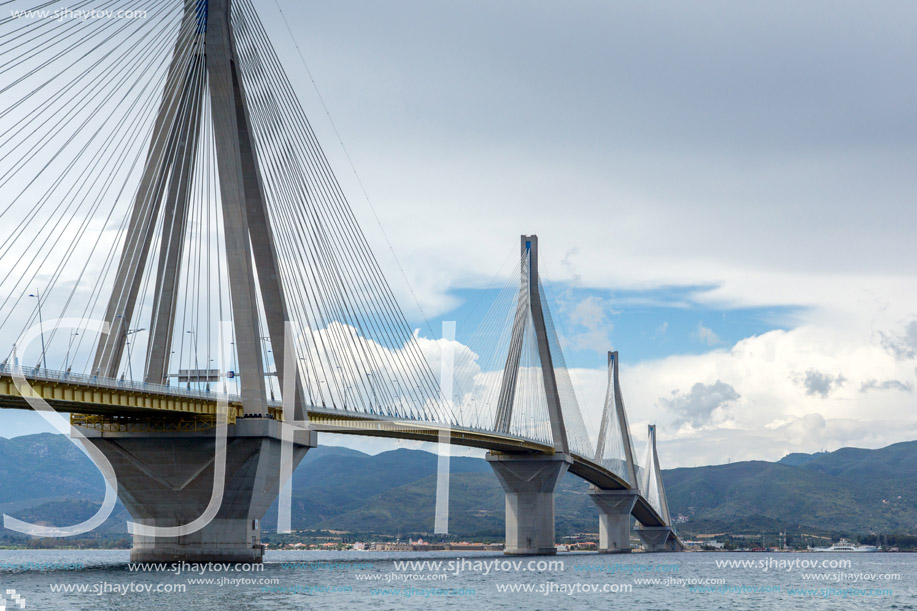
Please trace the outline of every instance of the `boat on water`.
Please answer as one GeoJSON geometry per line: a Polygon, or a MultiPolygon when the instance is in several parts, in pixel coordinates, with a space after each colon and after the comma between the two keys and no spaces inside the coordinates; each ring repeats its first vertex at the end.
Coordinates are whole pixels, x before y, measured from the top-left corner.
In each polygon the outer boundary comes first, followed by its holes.
{"type": "Polygon", "coordinates": [[[834,544],[829,547],[809,547],[808,550],[816,552],[877,552],[879,548],[871,545],[859,545],[851,543],[849,540],[841,538],[839,542],[834,544]]]}

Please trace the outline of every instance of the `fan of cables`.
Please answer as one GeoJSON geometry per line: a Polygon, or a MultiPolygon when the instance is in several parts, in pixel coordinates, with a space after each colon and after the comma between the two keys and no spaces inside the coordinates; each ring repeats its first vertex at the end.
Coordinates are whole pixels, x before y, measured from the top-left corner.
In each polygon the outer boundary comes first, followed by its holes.
{"type": "MultiPolygon", "coordinates": [[[[234,322],[230,272],[227,251],[211,93],[206,53],[208,4],[200,0],[138,0],[131,3],[89,0],[75,3],[61,16],[50,3],[16,2],[11,17],[0,19],[0,192],[3,196],[0,218],[0,336],[9,360],[37,368],[208,391],[215,379],[237,391],[237,378],[226,381],[226,371],[239,372],[239,353],[230,330],[228,357],[220,347],[221,324],[234,322]],[[41,341],[22,344],[27,331],[43,321],[41,341]],[[108,337],[98,322],[106,321],[119,333],[108,337]]],[[[258,177],[287,314],[295,329],[295,360],[306,401],[313,406],[392,418],[458,424],[440,397],[438,383],[338,183],[251,1],[232,2],[234,52],[259,172],[258,177]]],[[[265,303],[260,295],[257,303],[260,346],[268,399],[280,399],[277,364],[265,315],[265,303]]]]}

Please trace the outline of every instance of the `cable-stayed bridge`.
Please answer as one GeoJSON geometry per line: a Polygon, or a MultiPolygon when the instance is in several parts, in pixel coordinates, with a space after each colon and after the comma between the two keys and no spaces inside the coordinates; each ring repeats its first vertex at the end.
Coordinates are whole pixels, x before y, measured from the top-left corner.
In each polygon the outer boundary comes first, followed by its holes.
{"type": "MultiPolygon", "coordinates": [[[[592,436],[583,418],[540,276],[537,236],[522,235],[517,269],[448,373],[432,371],[448,342],[428,342],[413,333],[324,153],[251,0],[152,0],[133,2],[83,0],[68,10],[92,12],[92,19],[44,14],[50,3],[25,2],[0,23],[0,123],[7,127],[0,135],[0,258],[0,345],[9,350],[0,367],[0,407],[36,409],[82,443],[110,483],[103,509],[118,495],[133,516],[134,561],[261,559],[259,521],[294,469],[322,431],[447,443],[487,449],[487,457],[506,493],[506,553],[554,553],[554,491],[567,471],[586,479],[600,512],[601,551],[630,551],[631,515],[648,550],[680,548],[671,526],[655,446],[655,429],[651,426],[642,469],[635,460],[619,380],[618,353],[609,353],[607,394],[599,430],[592,436]],[[65,427],[53,410],[71,415],[65,427]]],[[[62,529],[27,525],[5,516],[5,526],[36,534],[59,534],[62,529]]]]}

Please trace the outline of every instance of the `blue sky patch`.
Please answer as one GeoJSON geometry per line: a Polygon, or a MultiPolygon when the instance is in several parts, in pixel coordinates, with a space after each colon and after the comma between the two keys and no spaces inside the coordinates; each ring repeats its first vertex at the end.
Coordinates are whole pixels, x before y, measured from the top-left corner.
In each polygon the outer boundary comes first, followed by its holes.
{"type": "MultiPolygon", "coordinates": [[[[564,346],[565,358],[570,366],[592,368],[602,366],[607,350],[617,349],[621,354],[622,361],[632,363],[680,354],[698,354],[731,347],[740,340],[776,329],[788,330],[794,327],[802,308],[797,306],[722,308],[699,302],[697,295],[716,287],[706,286],[665,287],[648,290],[610,290],[578,288],[555,282],[545,287],[553,319],[564,346]]],[[[463,304],[429,322],[438,337],[443,320],[457,321],[456,339],[462,343],[479,342],[481,337],[472,340],[474,334],[484,334],[495,340],[503,324],[511,324],[512,289],[459,289],[449,292],[463,304]]],[[[431,335],[427,325],[415,323],[425,337],[431,335]]]]}

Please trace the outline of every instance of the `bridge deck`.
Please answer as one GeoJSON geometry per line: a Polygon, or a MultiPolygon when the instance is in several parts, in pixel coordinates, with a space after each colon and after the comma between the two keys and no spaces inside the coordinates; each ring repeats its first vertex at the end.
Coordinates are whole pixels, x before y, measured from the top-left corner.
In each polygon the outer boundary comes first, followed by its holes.
{"type": "MultiPolygon", "coordinates": [[[[42,371],[24,374],[29,387],[17,382],[7,366],[0,370],[0,408],[32,409],[27,398],[41,398],[60,413],[70,413],[72,424],[114,432],[148,432],[164,430],[190,431],[214,428],[220,394],[151,384],[144,384],[42,371]]],[[[308,414],[311,428],[318,431],[355,435],[441,442],[499,452],[518,453],[523,452],[553,454],[553,447],[537,441],[476,429],[409,420],[391,420],[367,414],[309,405],[308,414]]],[[[601,489],[630,489],[629,485],[616,474],[590,459],[575,454],[569,471],[601,489]]],[[[644,497],[640,496],[632,513],[644,526],[664,526],[664,522],[644,497]]],[[[222,396],[228,405],[228,419],[231,424],[243,416],[241,400],[234,396],[222,396]]],[[[274,404],[269,407],[270,417],[283,421],[282,407],[274,404]]]]}

